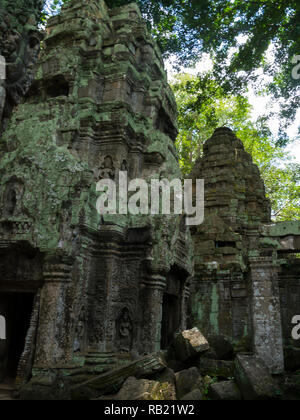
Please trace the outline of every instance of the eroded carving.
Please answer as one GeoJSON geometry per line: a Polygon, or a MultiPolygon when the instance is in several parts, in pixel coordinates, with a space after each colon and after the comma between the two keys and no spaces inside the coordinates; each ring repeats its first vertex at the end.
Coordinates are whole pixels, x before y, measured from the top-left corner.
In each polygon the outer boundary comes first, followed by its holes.
{"type": "Polygon", "coordinates": [[[118,347],[121,352],[127,352],[131,351],[132,347],[133,337],[133,323],[128,308],[123,308],[116,322],[116,327],[117,343],[118,347]]]}
{"type": "Polygon", "coordinates": [[[106,156],[103,161],[103,162],[100,167],[99,178],[102,179],[110,179],[114,180],[115,176],[115,170],[113,162],[113,158],[112,160],[111,156],[106,156]]]}

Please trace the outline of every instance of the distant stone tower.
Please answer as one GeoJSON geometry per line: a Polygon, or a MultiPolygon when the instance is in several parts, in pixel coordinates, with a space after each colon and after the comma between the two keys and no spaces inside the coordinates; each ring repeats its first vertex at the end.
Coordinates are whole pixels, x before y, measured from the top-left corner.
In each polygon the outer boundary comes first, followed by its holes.
{"type": "MultiPolygon", "coordinates": [[[[101,373],[108,369],[121,353],[122,361],[132,355],[150,353],[166,346],[175,332],[186,326],[186,307],[189,279],[193,273],[192,254],[189,232],[181,216],[155,216],[98,215],[96,183],[105,177],[118,182],[119,171],[128,171],[129,178],[181,178],[174,142],[177,134],[175,100],[168,84],[160,52],[148,32],[135,4],[109,11],[102,0],[71,0],[59,15],[50,20],[35,80],[24,101],[14,112],[9,126],[1,139],[0,182],[1,213],[0,230],[0,307],[7,320],[8,335],[12,331],[22,338],[16,359],[8,360],[9,374],[24,380],[29,377],[33,366],[36,373],[58,368],[75,369],[89,359],[88,370],[94,362],[101,373]],[[17,309],[24,322],[18,325],[17,309]]],[[[15,345],[12,338],[8,345],[15,345]]]]}
{"type": "Polygon", "coordinates": [[[246,233],[257,231],[261,223],[271,223],[271,206],[265,195],[265,188],[257,166],[253,164],[251,156],[246,152],[242,143],[230,129],[222,128],[215,131],[214,135],[204,144],[204,156],[197,161],[191,175],[192,179],[205,179],[205,223],[198,228],[200,242],[195,255],[201,259],[197,265],[207,269],[209,262],[220,269],[235,268],[239,270],[246,267],[250,239],[245,236],[246,233]]]}
{"type": "Polygon", "coordinates": [[[204,145],[204,155],[196,164],[191,177],[205,180],[205,219],[203,224],[194,230],[193,235],[195,250],[195,278],[191,295],[191,314],[190,325],[197,326],[207,335],[222,335],[228,337],[239,350],[248,351],[254,350],[266,363],[274,373],[282,372],[283,366],[282,331],[279,292],[277,255],[274,251],[274,243],[261,236],[261,226],[271,224],[271,206],[265,195],[265,188],[257,166],[253,164],[251,156],[245,151],[242,143],[229,128],[219,128],[204,145]]]}

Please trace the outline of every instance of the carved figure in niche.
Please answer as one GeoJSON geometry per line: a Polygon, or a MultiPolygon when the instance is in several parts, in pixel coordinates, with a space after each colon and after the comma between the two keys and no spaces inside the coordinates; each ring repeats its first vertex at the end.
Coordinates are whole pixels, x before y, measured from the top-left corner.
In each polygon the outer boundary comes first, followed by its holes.
{"type": "Polygon", "coordinates": [[[128,172],[128,165],[126,160],[123,160],[121,167],[121,171],[128,172]]]}
{"type": "Polygon", "coordinates": [[[14,216],[18,216],[20,212],[20,205],[24,190],[24,185],[22,181],[14,177],[7,183],[6,187],[5,192],[3,196],[3,216],[9,218],[14,216]]]}
{"type": "Polygon", "coordinates": [[[147,62],[145,63],[152,62],[153,62],[154,51],[150,45],[147,44],[142,47],[142,62],[147,62]]]}
{"type": "Polygon", "coordinates": [[[130,316],[129,310],[125,307],[121,312],[116,322],[117,338],[119,349],[122,352],[127,352],[131,351],[132,347],[133,335],[133,323],[130,316]]]}
{"type": "Polygon", "coordinates": [[[112,158],[110,156],[106,156],[101,166],[100,167],[100,171],[99,175],[100,179],[114,179],[115,177],[115,169],[114,167],[112,158]]]}
{"type": "Polygon", "coordinates": [[[14,215],[17,203],[17,197],[16,192],[12,187],[8,192],[6,197],[5,210],[5,216],[12,216],[14,215]]]}
{"type": "Polygon", "coordinates": [[[60,217],[60,226],[59,224],[60,240],[62,241],[66,240],[70,240],[72,236],[72,231],[70,228],[70,226],[72,218],[72,203],[69,201],[67,201],[62,203],[62,205],[60,217]]]}
{"type": "Polygon", "coordinates": [[[78,352],[82,351],[82,347],[84,339],[85,329],[85,310],[84,305],[81,310],[80,314],[76,328],[75,338],[74,345],[74,352],[78,352]]]}

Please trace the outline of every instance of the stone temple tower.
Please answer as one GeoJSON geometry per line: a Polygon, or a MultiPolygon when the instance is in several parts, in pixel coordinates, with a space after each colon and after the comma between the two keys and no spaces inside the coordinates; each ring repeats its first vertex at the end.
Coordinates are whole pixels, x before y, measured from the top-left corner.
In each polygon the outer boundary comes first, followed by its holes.
{"type": "Polygon", "coordinates": [[[271,226],[271,208],[265,194],[265,188],[257,166],[253,163],[250,155],[246,152],[242,143],[229,128],[219,128],[205,144],[203,156],[196,164],[191,177],[205,179],[205,222],[193,232],[195,248],[195,278],[191,295],[191,325],[197,326],[207,335],[224,335],[235,344],[238,351],[254,352],[263,359],[273,373],[283,372],[283,356],[281,310],[279,286],[279,271],[280,263],[278,255],[281,245],[263,233],[267,226],[271,226]]]}
{"type": "Polygon", "coordinates": [[[167,81],[160,52],[148,33],[137,6],[131,5],[109,11],[102,0],[71,0],[58,17],[50,19],[35,79],[23,103],[18,105],[0,142],[0,309],[6,319],[8,335],[6,354],[2,359],[0,376],[26,381],[32,371],[36,375],[49,369],[74,369],[90,361],[105,371],[108,360],[113,364],[119,357],[130,360],[131,355],[150,353],[167,346],[174,332],[186,327],[186,306],[189,282],[193,269],[189,233],[181,216],[113,215],[99,215],[96,209],[97,198],[96,183],[105,177],[118,182],[120,171],[127,171],[129,179],[181,178],[174,142],[177,134],[175,101],[167,81]]]}

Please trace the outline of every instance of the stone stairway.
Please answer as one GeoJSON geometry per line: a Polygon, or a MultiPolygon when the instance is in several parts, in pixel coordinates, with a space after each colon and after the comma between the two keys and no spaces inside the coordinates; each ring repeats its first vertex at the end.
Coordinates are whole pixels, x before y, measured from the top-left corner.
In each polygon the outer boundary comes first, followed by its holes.
{"type": "Polygon", "coordinates": [[[152,376],[164,370],[166,366],[160,354],[152,354],[137,359],[134,361],[129,362],[129,358],[123,357],[119,358],[119,366],[112,369],[101,375],[95,375],[86,381],[73,385],[72,390],[72,396],[73,400],[84,400],[97,399],[104,395],[114,394],[119,391],[126,379],[132,376],[139,378],[152,376]]]}
{"type": "Polygon", "coordinates": [[[67,374],[72,385],[73,386],[77,384],[85,381],[92,378],[92,377],[101,375],[116,368],[121,362],[119,361],[114,353],[103,353],[95,351],[87,351],[84,355],[85,362],[83,366],[75,368],[68,369],[67,374]]]}
{"type": "Polygon", "coordinates": [[[116,365],[117,363],[116,355],[113,353],[103,353],[90,351],[86,353],[85,358],[85,366],[88,370],[98,374],[101,374],[112,369],[112,367],[116,365]]]}
{"type": "Polygon", "coordinates": [[[103,353],[98,351],[90,350],[84,354],[84,365],[77,367],[65,370],[65,373],[68,377],[70,381],[72,387],[104,374],[132,363],[132,360],[129,354],[123,354],[109,353],[107,352],[103,353]]]}

